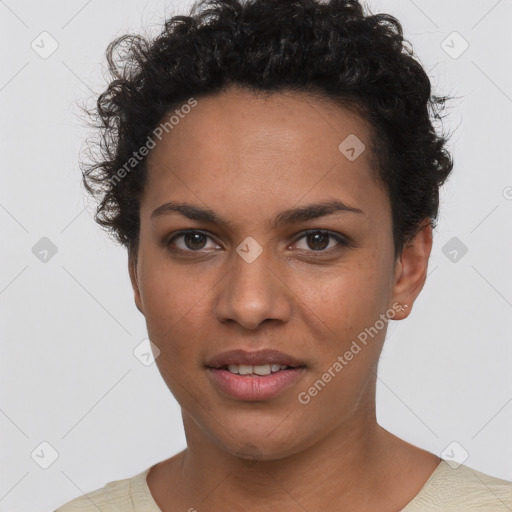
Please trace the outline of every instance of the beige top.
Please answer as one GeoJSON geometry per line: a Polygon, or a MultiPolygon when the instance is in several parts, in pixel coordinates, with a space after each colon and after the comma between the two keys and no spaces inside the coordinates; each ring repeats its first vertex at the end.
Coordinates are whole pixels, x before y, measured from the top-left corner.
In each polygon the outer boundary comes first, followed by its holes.
{"type": "MultiPolygon", "coordinates": [[[[429,512],[433,511],[454,512],[484,511],[489,512],[512,510],[512,482],[490,476],[463,465],[453,468],[443,459],[429,478],[420,491],[400,512],[429,512]]],[[[162,512],[152,497],[146,481],[146,476],[151,468],[150,467],[131,478],[110,482],[102,488],[75,499],[60,507],[55,512],[124,512],[162,512]]]]}

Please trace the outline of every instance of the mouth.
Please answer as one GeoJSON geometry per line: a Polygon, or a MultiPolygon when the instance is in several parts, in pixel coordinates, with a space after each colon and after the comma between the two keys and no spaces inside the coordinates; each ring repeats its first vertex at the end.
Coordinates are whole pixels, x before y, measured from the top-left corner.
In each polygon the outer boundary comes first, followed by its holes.
{"type": "Polygon", "coordinates": [[[230,397],[245,401],[263,401],[274,397],[293,385],[302,377],[306,369],[306,365],[301,361],[291,356],[275,350],[262,350],[255,352],[247,352],[240,349],[220,354],[210,359],[206,366],[208,374],[211,378],[213,383],[221,393],[230,397]]]}
{"type": "Polygon", "coordinates": [[[226,370],[233,374],[247,376],[264,376],[276,373],[281,371],[305,367],[303,366],[290,366],[282,364],[273,363],[273,364],[250,365],[240,364],[232,364],[219,367],[216,369],[226,370]]]}
{"type": "Polygon", "coordinates": [[[245,375],[258,375],[262,376],[288,369],[294,368],[305,367],[304,362],[292,356],[273,349],[265,349],[253,352],[249,352],[244,350],[233,350],[219,354],[209,359],[206,364],[206,368],[220,369],[224,369],[234,374],[245,375]]]}

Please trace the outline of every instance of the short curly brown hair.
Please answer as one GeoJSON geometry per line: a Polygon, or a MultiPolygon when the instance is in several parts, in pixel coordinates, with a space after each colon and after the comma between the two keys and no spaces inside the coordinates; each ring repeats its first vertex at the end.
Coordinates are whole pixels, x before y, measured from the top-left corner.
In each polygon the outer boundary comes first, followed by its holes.
{"type": "Polygon", "coordinates": [[[174,16],[166,21],[160,34],[153,38],[127,34],[112,41],[106,51],[111,81],[89,114],[99,135],[96,157],[81,163],[83,182],[88,192],[100,199],[94,218],[134,255],[138,253],[140,200],[147,174],[146,159],[138,153],[164,117],[193,98],[222,92],[231,83],[257,91],[301,91],[316,94],[357,110],[370,124],[372,131],[371,147],[377,175],[386,187],[391,202],[395,255],[399,254],[408,240],[416,233],[422,220],[428,217],[434,228],[439,208],[439,188],[445,181],[454,166],[446,147],[447,137],[437,133],[434,124],[441,119],[447,96],[432,96],[430,80],[403,35],[401,24],[392,15],[371,13],[355,0],[199,0],[187,15],[174,16]],[[127,162],[131,162],[130,173],[126,173],[127,162]]]}

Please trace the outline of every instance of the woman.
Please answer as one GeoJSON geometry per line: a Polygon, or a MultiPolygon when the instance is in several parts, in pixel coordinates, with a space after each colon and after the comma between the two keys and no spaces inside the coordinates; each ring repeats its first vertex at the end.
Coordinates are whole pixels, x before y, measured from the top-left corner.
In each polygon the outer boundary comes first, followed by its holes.
{"type": "Polygon", "coordinates": [[[403,441],[378,425],[375,412],[377,366],[389,321],[407,318],[425,282],[439,202],[439,189],[453,168],[444,137],[434,131],[432,121],[439,118],[445,99],[431,94],[429,78],[404,43],[400,23],[391,16],[367,14],[356,0],[334,1],[210,0],[187,15],[168,20],[162,33],[151,43],[138,36],[120,37],[106,51],[114,79],[99,99],[97,113],[103,132],[103,159],[84,167],[84,182],[89,192],[101,196],[96,219],[127,247],[135,303],[145,319],[160,373],[181,407],[188,448],[126,480],[114,481],[57,509],[62,512],[85,510],[159,511],[282,510],[424,511],[501,510],[512,508],[512,484],[461,465],[453,467],[435,455],[403,441]]]}

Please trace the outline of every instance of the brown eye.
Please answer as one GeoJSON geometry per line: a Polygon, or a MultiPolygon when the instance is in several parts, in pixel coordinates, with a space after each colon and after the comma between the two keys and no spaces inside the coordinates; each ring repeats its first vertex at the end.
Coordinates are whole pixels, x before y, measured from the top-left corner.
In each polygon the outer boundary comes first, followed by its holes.
{"type": "Polygon", "coordinates": [[[205,243],[207,238],[204,234],[200,233],[195,233],[191,232],[183,235],[183,239],[185,244],[188,248],[192,250],[196,250],[204,248],[205,243]]]}
{"type": "Polygon", "coordinates": [[[315,231],[310,231],[300,238],[299,240],[305,239],[307,247],[301,249],[317,252],[329,252],[347,244],[344,239],[327,231],[319,230],[313,230],[315,231]],[[338,242],[336,248],[336,243],[328,249],[331,240],[338,242]]]}
{"type": "Polygon", "coordinates": [[[305,236],[307,241],[308,241],[308,245],[314,250],[324,250],[329,244],[329,240],[330,236],[327,234],[318,232],[316,233],[311,233],[305,236]]]}
{"type": "MultiPolygon", "coordinates": [[[[207,241],[211,238],[204,233],[200,231],[185,231],[178,234],[168,241],[167,246],[174,250],[173,244],[176,246],[176,250],[186,252],[198,252],[206,248],[207,241]],[[182,243],[179,244],[175,242],[180,239],[182,239],[182,243]]],[[[219,247],[216,243],[215,245],[214,243],[215,247],[219,247]]]]}

